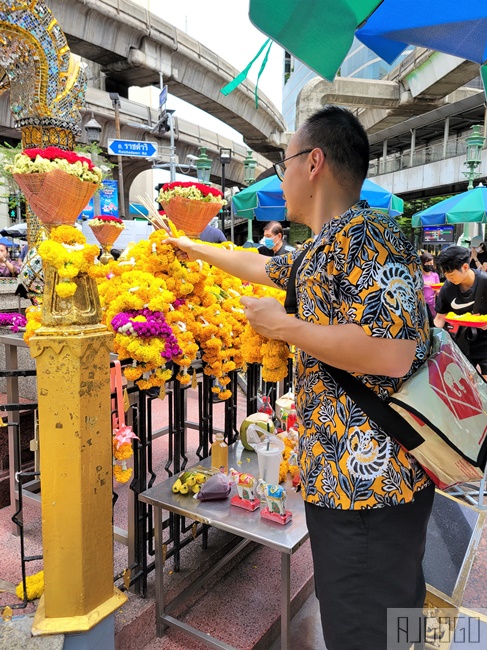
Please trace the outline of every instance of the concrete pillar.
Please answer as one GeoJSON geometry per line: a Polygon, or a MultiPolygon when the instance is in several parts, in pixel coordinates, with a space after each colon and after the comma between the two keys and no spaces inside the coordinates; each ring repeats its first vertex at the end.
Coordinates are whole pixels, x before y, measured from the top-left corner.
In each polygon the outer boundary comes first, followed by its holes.
{"type": "Polygon", "coordinates": [[[388,143],[387,139],[383,142],[382,167],[382,173],[386,173],[386,165],[387,151],[387,147],[388,143]]]}
{"type": "Polygon", "coordinates": [[[410,166],[411,168],[414,164],[415,147],[416,135],[416,129],[411,129],[411,138],[410,159],[410,166]]]}
{"type": "Polygon", "coordinates": [[[447,147],[449,135],[449,128],[450,118],[448,115],[445,120],[444,129],[443,150],[443,159],[445,159],[447,155],[447,147]]]}

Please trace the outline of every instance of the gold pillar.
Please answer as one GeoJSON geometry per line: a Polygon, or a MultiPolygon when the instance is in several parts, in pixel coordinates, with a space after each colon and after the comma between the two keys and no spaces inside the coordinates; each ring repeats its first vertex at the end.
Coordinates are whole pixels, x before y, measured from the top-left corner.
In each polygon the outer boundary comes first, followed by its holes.
{"type": "MultiPolygon", "coordinates": [[[[99,312],[99,302],[92,312],[92,324],[75,324],[80,318],[76,304],[64,311],[65,324],[41,327],[30,341],[31,355],[36,358],[40,428],[42,517],[44,560],[45,590],[37,611],[32,629],[33,635],[78,632],[89,630],[124,603],[128,597],[113,586],[112,471],[112,446],[109,357],[113,336],[104,325],[95,323],[99,312]]],[[[91,288],[92,281],[85,276],[76,293],[78,305],[86,317],[87,307],[86,290],[91,288]]]]}

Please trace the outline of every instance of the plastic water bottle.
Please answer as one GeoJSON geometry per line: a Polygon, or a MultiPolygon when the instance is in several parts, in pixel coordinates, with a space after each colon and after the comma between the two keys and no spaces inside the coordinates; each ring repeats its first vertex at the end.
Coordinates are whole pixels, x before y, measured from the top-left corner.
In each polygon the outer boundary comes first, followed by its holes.
{"type": "Polygon", "coordinates": [[[292,429],[296,429],[297,427],[297,417],[296,408],[294,403],[292,403],[290,412],[289,413],[287,419],[287,425],[286,429],[288,432],[292,429]]]}
{"type": "Polygon", "coordinates": [[[228,473],[228,447],[225,441],[222,433],[217,433],[214,441],[211,447],[211,464],[212,468],[218,469],[224,473],[228,473]]]}

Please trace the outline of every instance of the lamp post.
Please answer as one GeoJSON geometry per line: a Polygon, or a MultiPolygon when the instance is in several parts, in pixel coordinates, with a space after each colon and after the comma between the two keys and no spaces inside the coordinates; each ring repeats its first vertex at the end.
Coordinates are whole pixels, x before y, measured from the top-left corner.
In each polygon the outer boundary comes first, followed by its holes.
{"type": "Polygon", "coordinates": [[[482,133],[482,127],[479,125],[472,125],[472,133],[466,137],[466,160],[464,164],[468,167],[468,172],[462,172],[468,180],[468,185],[467,190],[474,189],[473,181],[481,176],[481,172],[476,169],[480,166],[482,159],[482,151],[485,138],[482,133]]]}
{"type": "MultiPolygon", "coordinates": [[[[232,150],[229,148],[220,148],[219,153],[219,160],[222,166],[221,183],[223,198],[225,198],[225,166],[231,162],[232,156],[232,150]]],[[[221,229],[224,233],[225,223],[226,206],[223,206],[221,213],[221,229]]]]}
{"type": "MultiPolygon", "coordinates": [[[[481,172],[477,170],[482,161],[482,151],[485,138],[482,133],[483,129],[480,125],[473,125],[471,134],[465,138],[466,144],[466,159],[465,164],[469,170],[461,173],[468,179],[468,184],[467,191],[474,189],[473,181],[481,176],[481,172]]],[[[465,224],[463,236],[464,241],[470,241],[474,233],[470,224],[465,224]]]]}
{"type": "MultiPolygon", "coordinates": [[[[123,170],[122,156],[117,156],[118,178],[119,202],[119,215],[122,219],[125,218],[125,204],[124,193],[123,170]]],[[[109,93],[110,99],[112,100],[112,104],[115,111],[115,126],[117,138],[120,139],[121,135],[120,122],[120,97],[118,93],[109,93]]]]}
{"type": "MultiPolygon", "coordinates": [[[[257,162],[252,158],[252,152],[248,149],[246,157],[244,161],[244,182],[246,186],[249,186],[255,182],[255,174],[257,162]]],[[[253,241],[253,220],[249,218],[248,223],[248,230],[247,241],[253,241]]]]}
{"type": "Polygon", "coordinates": [[[197,177],[199,182],[204,184],[208,184],[210,180],[210,175],[212,162],[206,153],[207,149],[206,147],[199,147],[199,156],[195,161],[195,165],[197,172],[197,177]]]}
{"type": "MultiPolygon", "coordinates": [[[[102,130],[102,126],[96,121],[93,112],[91,118],[85,125],[85,129],[88,142],[91,146],[92,163],[98,166],[98,157],[96,147],[100,141],[100,137],[102,130]]],[[[94,216],[100,215],[100,194],[98,189],[94,195],[93,199],[94,205],[94,216]]]]}
{"type": "Polygon", "coordinates": [[[165,113],[165,117],[167,118],[167,124],[170,135],[170,160],[169,164],[170,174],[170,182],[174,182],[176,179],[176,154],[175,147],[174,130],[174,126],[173,115],[175,111],[174,109],[167,109],[165,113]]]}

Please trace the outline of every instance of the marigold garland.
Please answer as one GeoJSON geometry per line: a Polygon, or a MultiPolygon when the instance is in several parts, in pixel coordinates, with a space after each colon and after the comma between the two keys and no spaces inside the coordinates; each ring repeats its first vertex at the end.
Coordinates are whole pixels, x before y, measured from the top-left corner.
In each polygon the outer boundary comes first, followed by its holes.
{"type": "Polygon", "coordinates": [[[42,259],[57,270],[60,281],[56,286],[55,291],[62,298],[68,298],[75,294],[77,287],[76,283],[71,281],[81,273],[90,271],[99,253],[98,245],[87,245],[85,236],[74,226],[62,225],[53,229],[49,239],[40,243],[38,251],[42,259]]]}
{"type": "MultiPolygon", "coordinates": [[[[52,239],[44,249],[44,254],[58,269],[61,281],[56,289],[61,291],[79,271],[86,271],[97,281],[103,312],[103,322],[115,333],[114,348],[120,359],[132,359],[132,364],[123,369],[125,377],[143,389],[162,386],[174,376],[166,365],[170,360],[180,367],[176,377],[183,386],[192,383],[191,365],[199,353],[204,363],[203,372],[218,379],[214,391],[222,401],[230,396],[228,373],[249,363],[263,364],[264,381],[278,381],[286,376],[289,348],[284,342],[270,341],[256,333],[247,322],[240,300],[241,296],[272,297],[284,302],[284,292],[269,287],[245,283],[202,261],[182,262],[177,258],[174,247],[164,242],[168,234],[163,230],[157,230],[147,239],[132,246],[117,260],[105,265],[93,264],[93,257],[81,233],[74,228],[62,226],[52,231],[52,239]],[[75,248],[68,251],[67,245],[75,248]]],[[[29,339],[40,325],[40,311],[29,313],[25,339],[29,339]]],[[[131,470],[119,467],[113,471],[129,481],[131,470]]],[[[226,248],[236,248],[230,241],[218,245],[226,248]]],[[[252,255],[256,251],[243,249],[252,255]]]]}
{"type": "MultiPolygon", "coordinates": [[[[180,262],[173,247],[165,243],[166,233],[158,229],[146,240],[132,246],[123,259],[111,262],[102,268],[94,266],[89,273],[97,279],[106,323],[115,333],[114,348],[121,359],[128,358],[133,360],[132,366],[125,366],[124,375],[128,380],[136,381],[141,390],[163,385],[173,376],[166,366],[167,361],[174,361],[180,368],[175,378],[183,385],[189,385],[193,379],[189,370],[199,351],[204,362],[204,373],[216,378],[218,383],[214,390],[220,399],[227,399],[231,394],[228,373],[246,363],[262,363],[265,381],[277,381],[286,376],[289,350],[285,343],[267,340],[256,333],[247,322],[240,301],[241,295],[272,296],[283,302],[284,293],[276,289],[245,283],[203,262],[180,262]]],[[[224,247],[235,247],[230,243],[224,243],[224,247]]]]}

